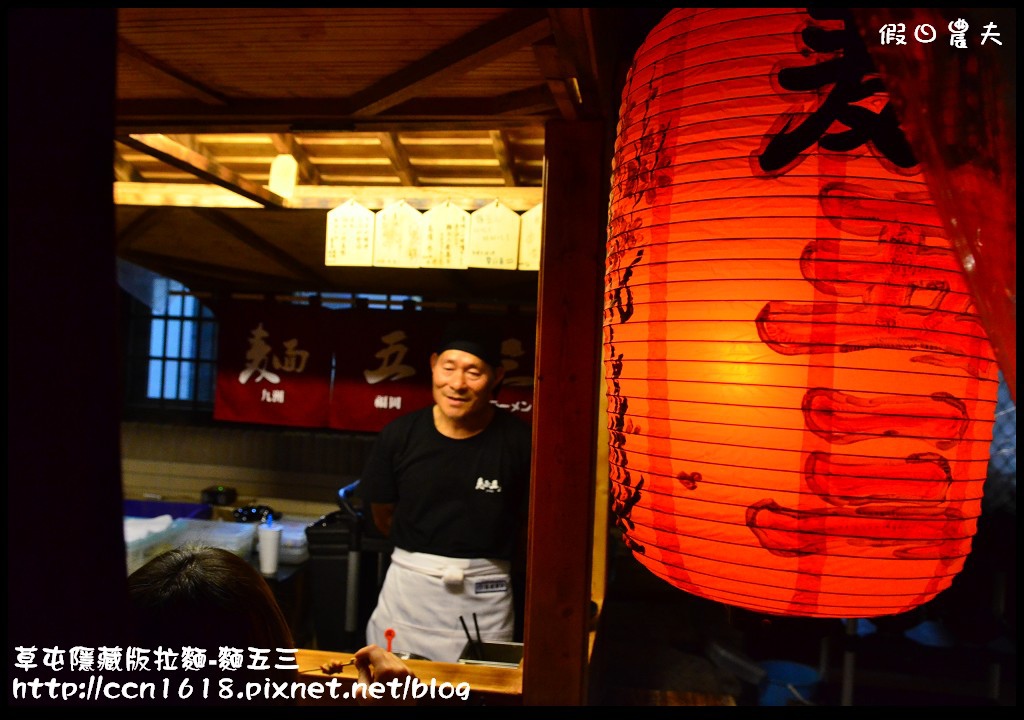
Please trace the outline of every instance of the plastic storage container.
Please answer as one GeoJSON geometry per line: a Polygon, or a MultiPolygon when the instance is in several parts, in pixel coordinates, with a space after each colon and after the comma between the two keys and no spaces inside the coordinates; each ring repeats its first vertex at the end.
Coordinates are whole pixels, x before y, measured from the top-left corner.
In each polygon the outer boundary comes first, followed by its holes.
{"type": "Polygon", "coordinates": [[[226,549],[242,557],[247,557],[253,552],[257,527],[256,524],[185,518],[181,518],[173,522],[180,527],[180,534],[177,539],[179,545],[194,544],[204,545],[226,549]]]}
{"type": "Polygon", "coordinates": [[[167,515],[154,518],[133,518],[129,517],[124,519],[124,528],[126,551],[126,568],[129,575],[154,557],[166,551],[178,546],[182,528],[179,522],[167,515]],[[167,522],[161,522],[165,517],[167,522]]]}

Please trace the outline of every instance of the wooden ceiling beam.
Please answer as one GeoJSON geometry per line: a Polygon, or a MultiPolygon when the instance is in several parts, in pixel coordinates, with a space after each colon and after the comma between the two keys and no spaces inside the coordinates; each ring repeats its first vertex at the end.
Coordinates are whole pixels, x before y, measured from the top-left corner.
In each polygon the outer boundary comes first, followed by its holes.
{"type": "Polygon", "coordinates": [[[300,176],[307,184],[320,185],[322,180],[319,170],[311,160],[304,147],[296,141],[293,135],[285,133],[270,133],[271,142],[279,154],[288,154],[295,158],[298,165],[300,176]]]}
{"type": "Polygon", "coordinates": [[[209,152],[205,149],[205,145],[197,138],[195,134],[187,133],[181,134],[166,134],[165,137],[171,142],[179,145],[190,153],[198,155],[206,159],[208,163],[219,164],[219,161],[209,152]]]}
{"type": "Polygon", "coordinates": [[[140,238],[151,228],[160,223],[160,214],[156,207],[150,207],[141,213],[118,232],[115,241],[116,249],[119,253],[130,250],[133,240],[140,238]]]}
{"type": "Polygon", "coordinates": [[[228,107],[214,108],[196,103],[184,104],[168,100],[133,100],[118,102],[114,132],[118,135],[150,133],[274,133],[436,130],[451,131],[535,126],[544,122],[535,113],[556,109],[546,85],[541,84],[527,90],[498,97],[468,97],[417,99],[403,104],[387,114],[364,118],[354,118],[346,115],[339,101],[331,99],[274,99],[237,102],[228,107]],[[487,115],[500,102],[504,110],[501,118],[487,115]]]}
{"type": "MultiPolygon", "coordinates": [[[[419,210],[427,210],[446,201],[468,211],[476,210],[496,200],[515,211],[523,212],[539,204],[543,197],[543,188],[536,186],[503,187],[459,186],[416,187],[364,186],[298,186],[289,201],[288,210],[330,210],[352,198],[370,210],[379,210],[401,199],[419,210]]],[[[114,201],[116,205],[223,208],[248,208],[259,207],[247,200],[218,186],[186,183],[138,183],[114,182],[114,201]]]]}
{"type": "Polygon", "coordinates": [[[129,147],[152,156],[167,164],[190,173],[203,180],[218,185],[268,208],[284,208],[288,204],[284,198],[228,169],[204,154],[163,134],[134,134],[116,137],[117,141],[129,147]]]}
{"type": "Polygon", "coordinates": [[[144,179],[136,167],[122,156],[123,155],[114,148],[114,176],[116,181],[133,182],[142,182],[144,179]]]}
{"type": "MultiPolygon", "coordinates": [[[[445,97],[415,98],[391,109],[386,117],[380,117],[381,120],[399,121],[403,119],[439,119],[448,116],[455,118],[485,117],[491,119],[490,128],[502,127],[499,116],[506,115],[517,117],[525,115],[535,116],[539,114],[558,110],[547,84],[539,84],[528,88],[490,97],[445,97]]],[[[535,122],[540,122],[538,118],[534,117],[535,122]]]]}
{"type": "Polygon", "coordinates": [[[406,186],[418,186],[419,183],[406,154],[398,142],[397,133],[377,133],[384,152],[391,162],[394,170],[401,180],[402,184],[406,186]]]}
{"type": "Polygon", "coordinates": [[[356,118],[376,115],[406,100],[423,94],[425,90],[447,80],[459,77],[549,35],[551,31],[547,15],[541,10],[533,8],[513,10],[429,54],[406,68],[387,77],[351,97],[351,114],[356,118]]]}
{"type": "MultiPolygon", "coordinates": [[[[188,288],[222,286],[225,282],[234,287],[238,283],[240,275],[238,268],[199,261],[194,259],[177,257],[150,252],[127,249],[117,252],[120,258],[163,276],[176,279],[188,288]]],[[[301,281],[276,275],[247,270],[244,274],[245,283],[255,287],[279,287],[284,282],[289,282],[297,286],[302,285],[301,281]]]]}
{"type": "Polygon", "coordinates": [[[213,208],[197,208],[192,211],[210,223],[228,233],[253,250],[272,259],[283,268],[318,287],[333,287],[332,281],[319,271],[297,260],[293,256],[221,211],[213,208]]]}
{"type": "Polygon", "coordinates": [[[547,8],[554,40],[569,83],[576,83],[576,88],[570,87],[570,92],[574,95],[582,116],[588,118],[600,117],[603,109],[603,99],[601,89],[604,83],[600,73],[592,24],[592,12],[590,8],[577,8],[547,8]]]}
{"type": "Polygon", "coordinates": [[[222,95],[199,82],[161,62],[138,48],[119,35],[118,40],[118,57],[125,60],[138,70],[148,75],[158,82],[171,84],[177,89],[198,100],[203,103],[214,105],[227,105],[227,99],[222,95]]]}
{"type": "Polygon", "coordinates": [[[510,92],[493,98],[487,109],[495,116],[499,116],[507,114],[516,115],[527,113],[539,114],[554,110],[556,106],[550,92],[549,86],[545,84],[540,84],[523,90],[510,92]]]}
{"type": "Polygon", "coordinates": [[[533,45],[534,56],[543,74],[547,81],[548,87],[564,119],[569,120],[578,120],[578,114],[575,95],[570,88],[570,81],[571,73],[567,73],[562,63],[561,54],[557,46],[551,41],[537,43],[533,45]]]}
{"type": "Polygon", "coordinates": [[[518,185],[517,175],[514,167],[508,141],[507,133],[501,130],[492,130],[490,135],[495,154],[498,160],[501,171],[507,186],[513,187],[518,185]]]}

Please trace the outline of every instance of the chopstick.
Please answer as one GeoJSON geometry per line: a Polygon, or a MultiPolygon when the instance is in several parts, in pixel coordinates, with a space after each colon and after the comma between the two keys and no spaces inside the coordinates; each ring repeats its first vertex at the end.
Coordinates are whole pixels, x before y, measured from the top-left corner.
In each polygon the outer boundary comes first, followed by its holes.
{"type": "Polygon", "coordinates": [[[481,637],[480,630],[477,618],[477,614],[475,612],[472,614],[476,632],[477,642],[477,647],[478,651],[479,659],[483,660],[483,646],[481,637]]]}
{"type": "Polygon", "coordinates": [[[472,647],[478,659],[483,660],[479,647],[473,640],[463,616],[459,615],[459,619],[467,639],[468,645],[472,647]]]}

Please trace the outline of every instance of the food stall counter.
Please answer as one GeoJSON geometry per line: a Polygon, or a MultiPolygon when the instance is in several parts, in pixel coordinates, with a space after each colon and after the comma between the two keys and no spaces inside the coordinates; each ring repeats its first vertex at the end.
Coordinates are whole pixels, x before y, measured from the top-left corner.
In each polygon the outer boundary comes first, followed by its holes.
{"type": "MultiPolygon", "coordinates": [[[[515,668],[473,664],[447,663],[410,659],[405,661],[417,680],[400,689],[410,698],[415,697],[417,705],[448,705],[471,706],[522,705],[522,668],[515,668]]],[[[350,690],[359,677],[353,665],[340,667],[353,658],[353,653],[300,649],[296,653],[300,680],[308,684],[316,684],[325,690],[318,698],[309,696],[299,699],[298,705],[335,705],[354,704],[350,690]],[[336,678],[333,694],[325,684],[336,678]]]]}

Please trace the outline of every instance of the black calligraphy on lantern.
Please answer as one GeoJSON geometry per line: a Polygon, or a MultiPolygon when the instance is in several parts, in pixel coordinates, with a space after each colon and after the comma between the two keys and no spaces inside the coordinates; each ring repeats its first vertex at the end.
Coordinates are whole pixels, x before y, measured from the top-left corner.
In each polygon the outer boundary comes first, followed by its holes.
{"type": "Polygon", "coordinates": [[[825,99],[809,114],[801,102],[782,115],[767,137],[767,142],[756,159],[762,172],[774,175],[786,171],[807,150],[817,143],[822,149],[837,153],[844,153],[868,145],[881,157],[900,168],[913,168],[917,162],[910,145],[899,125],[899,121],[881,78],[877,73],[866,46],[858,33],[848,10],[836,8],[808,8],[808,15],[815,20],[844,22],[842,29],[829,29],[810,23],[800,34],[808,51],[828,56],[815,65],[781,68],[777,75],[778,85],[786,91],[825,93],[825,99]]]}
{"type": "Polygon", "coordinates": [[[651,73],[643,107],[631,100],[621,111],[624,124],[634,123],[633,116],[637,113],[643,114],[639,124],[641,132],[632,152],[616,152],[616,164],[613,170],[616,184],[621,184],[621,197],[626,198],[632,197],[634,206],[645,200],[652,205],[659,190],[670,185],[672,180],[671,159],[664,151],[668,130],[668,123],[654,124],[649,108],[658,96],[659,90],[652,81],[658,74],[656,70],[651,73]]]}

